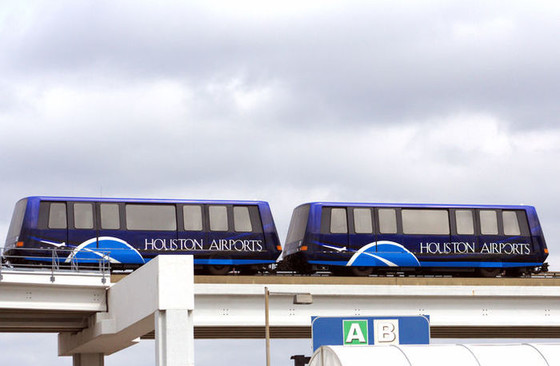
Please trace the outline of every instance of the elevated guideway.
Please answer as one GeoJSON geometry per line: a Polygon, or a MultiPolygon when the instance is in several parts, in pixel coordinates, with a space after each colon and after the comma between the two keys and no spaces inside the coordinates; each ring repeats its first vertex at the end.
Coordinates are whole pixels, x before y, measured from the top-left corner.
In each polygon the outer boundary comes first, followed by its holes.
{"type": "Polygon", "coordinates": [[[264,338],[264,286],[269,288],[271,338],[311,338],[310,316],[384,316],[429,315],[431,322],[431,336],[435,338],[560,338],[560,278],[428,278],[382,277],[357,278],[341,277],[289,277],[195,276],[195,296],[194,329],[196,338],[264,338]],[[294,294],[311,294],[312,305],[293,305],[294,294]]]}
{"type": "MultiPolygon", "coordinates": [[[[271,337],[276,338],[307,338],[311,336],[310,323],[311,316],[430,315],[433,338],[560,338],[560,278],[440,278],[384,277],[354,278],[350,277],[273,276],[194,276],[195,309],[194,314],[194,338],[264,338],[264,286],[271,292],[270,301],[271,337]],[[312,295],[312,305],[293,305],[294,293],[312,295]]],[[[88,319],[95,313],[107,311],[107,290],[125,276],[97,273],[3,270],[0,282],[0,332],[75,332],[88,327],[88,319]]],[[[154,337],[151,331],[144,338],[154,337]]]]}
{"type": "Polygon", "coordinates": [[[192,257],[168,255],[158,257],[126,277],[101,273],[86,273],[43,271],[2,270],[0,274],[0,332],[59,332],[59,355],[73,357],[76,366],[102,366],[104,356],[134,344],[138,337],[155,338],[157,365],[193,364],[193,338],[265,338],[265,288],[269,290],[270,333],[272,338],[310,338],[311,316],[386,316],[429,315],[433,338],[560,338],[560,278],[531,278],[509,279],[372,277],[368,278],[293,276],[193,276],[192,257]],[[293,301],[296,295],[306,301],[293,301]]]}

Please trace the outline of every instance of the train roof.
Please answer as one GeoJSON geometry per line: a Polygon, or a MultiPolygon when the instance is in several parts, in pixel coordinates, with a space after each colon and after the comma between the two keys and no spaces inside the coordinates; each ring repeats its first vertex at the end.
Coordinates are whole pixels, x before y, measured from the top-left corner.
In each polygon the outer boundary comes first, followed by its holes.
{"type": "Polygon", "coordinates": [[[415,203],[395,203],[353,202],[338,202],[319,201],[315,202],[310,202],[299,205],[298,207],[307,205],[316,206],[345,207],[349,206],[352,207],[376,207],[399,208],[451,208],[492,209],[535,209],[534,206],[518,204],[520,205],[500,205],[478,204],[437,204],[415,203]]]}
{"type": "Polygon", "coordinates": [[[136,203],[165,203],[169,204],[178,203],[189,203],[210,204],[215,203],[237,205],[235,204],[248,205],[258,205],[263,204],[268,205],[268,201],[254,200],[221,200],[199,199],[162,199],[140,198],[125,198],[103,197],[76,197],[54,196],[30,196],[25,199],[34,199],[42,201],[60,201],[83,202],[113,202],[136,203]]]}

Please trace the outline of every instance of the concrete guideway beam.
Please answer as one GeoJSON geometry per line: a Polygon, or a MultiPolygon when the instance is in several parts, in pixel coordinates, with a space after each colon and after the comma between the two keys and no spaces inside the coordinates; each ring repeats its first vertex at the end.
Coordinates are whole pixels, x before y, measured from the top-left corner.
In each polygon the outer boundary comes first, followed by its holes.
{"type": "Polygon", "coordinates": [[[43,332],[80,331],[87,323],[87,318],[97,312],[107,312],[106,291],[109,286],[108,281],[109,276],[98,273],[83,273],[67,271],[61,271],[57,272],[3,269],[0,284],[0,332],[43,332]]]}
{"type": "Polygon", "coordinates": [[[384,316],[429,315],[432,327],[457,327],[468,329],[475,327],[538,327],[559,329],[560,325],[560,286],[441,286],[421,285],[409,286],[387,285],[352,285],[272,284],[196,283],[195,288],[196,303],[195,326],[209,333],[212,327],[222,332],[225,327],[262,327],[264,323],[263,307],[264,297],[264,286],[268,286],[269,291],[278,294],[270,297],[270,323],[272,327],[293,328],[295,333],[302,327],[310,327],[311,316],[384,316]],[[292,304],[293,293],[309,293],[313,299],[313,303],[305,306],[296,306],[292,304]]]}
{"type": "MultiPolygon", "coordinates": [[[[194,333],[193,329],[194,287],[193,265],[192,256],[167,255],[169,256],[158,256],[114,285],[107,291],[108,311],[95,314],[89,318],[88,327],[77,333],[59,333],[59,356],[94,354],[108,355],[135,344],[138,338],[155,329],[156,339],[157,366],[176,365],[194,365],[194,333]]],[[[78,366],[90,366],[97,365],[94,361],[88,361],[78,366]]],[[[84,356],[75,356],[74,361],[78,358],[85,360],[84,356]]]]}
{"type": "Polygon", "coordinates": [[[48,272],[3,271],[3,278],[0,282],[0,310],[7,311],[56,311],[87,312],[106,311],[107,306],[105,295],[109,285],[103,282],[103,276],[95,274],[58,273],[54,275],[48,272]]]}

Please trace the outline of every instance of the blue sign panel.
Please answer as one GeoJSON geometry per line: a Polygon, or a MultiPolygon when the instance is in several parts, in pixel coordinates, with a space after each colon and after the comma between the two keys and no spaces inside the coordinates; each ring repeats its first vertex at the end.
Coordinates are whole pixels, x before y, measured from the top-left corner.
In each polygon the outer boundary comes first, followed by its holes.
{"type": "Polygon", "coordinates": [[[312,327],[313,351],[324,345],[343,345],[347,346],[358,345],[379,345],[402,344],[429,344],[430,340],[430,335],[429,316],[423,316],[376,317],[312,317],[312,327]]]}

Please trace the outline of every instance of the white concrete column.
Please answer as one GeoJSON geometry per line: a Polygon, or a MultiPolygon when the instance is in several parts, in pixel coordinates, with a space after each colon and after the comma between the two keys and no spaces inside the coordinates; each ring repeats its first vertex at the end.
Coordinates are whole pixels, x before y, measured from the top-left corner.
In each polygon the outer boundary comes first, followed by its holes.
{"type": "Polygon", "coordinates": [[[79,353],[73,355],[73,366],[104,366],[104,354],[100,353],[79,353]]]}
{"type": "MultiPolygon", "coordinates": [[[[78,333],[59,333],[59,355],[66,356],[79,354],[98,353],[108,355],[135,344],[138,338],[152,331],[156,333],[157,366],[194,366],[194,329],[192,316],[194,308],[194,283],[193,258],[189,255],[166,255],[156,257],[111,287],[107,292],[108,304],[106,312],[96,314],[88,319],[88,327],[78,333]]],[[[78,364],[74,366],[90,366],[90,364],[78,364]]],[[[79,362],[86,359],[82,357],[75,359],[79,362]]]]}
{"type": "Polygon", "coordinates": [[[169,309],[167,310],[158,310],[155,314],[155,330],[156,366],[194,366],[194,330],[192,310],[182,309],[169,309]]]}

